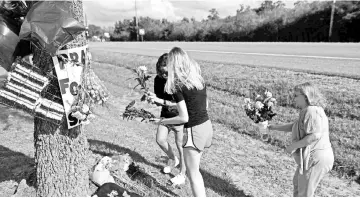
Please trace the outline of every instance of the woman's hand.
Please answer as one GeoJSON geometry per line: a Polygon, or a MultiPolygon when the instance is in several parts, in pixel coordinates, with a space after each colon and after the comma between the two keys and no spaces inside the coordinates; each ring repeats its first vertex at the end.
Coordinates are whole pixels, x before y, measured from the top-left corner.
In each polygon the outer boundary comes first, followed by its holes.
{"type": "Polygon", "coordinates": [[[155,96],[157,95],[149,91],[146,92],[145,93],[146,97],[148,102],[153,104],[155,103],[162,104],[163,100],[155,96]]]}
{"type": "Polygon", "coordinates": [[[150,91],[146,91],[145,94],[148,96],[156,96],[156,94],[150,91]]]}
{"type": "Polygon", "coordinates": [[[149,119],[149,121],[157,125],[161,125],[162,118],[153,118],[149,119]]]}
{"type": "Polygon", "coordinates": [[[162,104],[164,100],[163,100],[159,98],[154,95],[150,95],[149,97],[148,95],[148,101],[149,101],[154,104],[154,103],[161,104],[162,104]]]}
{"type": "Polygon", "coordinates": [[[296,148],[292,145],[294,144],[290,144],[290,145],[286,147],[286,152],[290,154],[294,153],[296,150],[296,148]]]}

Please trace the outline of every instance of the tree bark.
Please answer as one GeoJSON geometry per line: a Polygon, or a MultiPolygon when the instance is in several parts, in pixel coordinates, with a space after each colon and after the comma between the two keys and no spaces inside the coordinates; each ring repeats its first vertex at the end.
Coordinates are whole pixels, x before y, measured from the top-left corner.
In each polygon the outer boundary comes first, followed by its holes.
{"type": "MultiPolygon", "coordinates": [[[[89,195],[89,181],[87,161],[89,155],[88,142],[81,125],[68,131],[65,115],[60,126],[39,118],[34,118],[34,129],[36,176],[36,182],[37,196],[48,196],[46,197],[61,196],[80,196],[84,197],[89,195]]],[[[45,52],[34,47],[33,50],[34,58],[33,63],[42,69],[51,68],[54,75],[55,73],[52,61],[51,56],[45,52]]],[[[83,7],[82,0],[73,0],[71,9],[74,11],[77,20],[83,21],[83,7]]],[[[83,46],[87,44],[85,33],[83,33],[70,43],[63,48],[66,49],[83,46]]],[[[58,81],[55,80],[50,83],[57,89],[50,91],[61,99],[61,96],[58,81]]]]}

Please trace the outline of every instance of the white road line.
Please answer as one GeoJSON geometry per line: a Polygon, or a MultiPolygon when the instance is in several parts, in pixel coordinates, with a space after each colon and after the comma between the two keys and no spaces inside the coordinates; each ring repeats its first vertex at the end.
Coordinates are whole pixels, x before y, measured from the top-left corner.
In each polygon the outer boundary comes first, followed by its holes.
{"type": "MultiPolygon", "coordinates": [[[[218,51],[214,51],[196,50],[184,50],[186,51],[193,52],[208,53],[227,54],[232,54],[247,55],[266,56],[288,57],[309,58],[326,59],[349,60],[353,60],[360,61],[360,58],[344,57],[340,57],[322,56],[318,56],[300,55],[296,55],[282,54],[278,54],[260,53],[254,53],[236,52],[218,51]]],[[[143,49],[154,50],[169,51],[169,49],[150,48],[141,48],[143,49]]]]}

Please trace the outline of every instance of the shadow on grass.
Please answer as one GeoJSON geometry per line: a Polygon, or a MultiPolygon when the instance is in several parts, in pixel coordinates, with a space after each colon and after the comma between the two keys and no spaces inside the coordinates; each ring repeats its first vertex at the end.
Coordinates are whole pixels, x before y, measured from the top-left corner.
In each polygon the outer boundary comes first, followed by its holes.
{"type": "Polygon", "coordinates": [[[201,173],[204,179],[204,183],[205,187],[209,188],[216,192],[221,196],[230,197],[251,197],[250,195],[244,194],[246,193],[242,190],[239,190],[236,186],[223,179],[219,177],[215,176],[208,172],[203,170],[200,170],[201,173]]]}
{"type": "MultiPolygon", "coordinates": [[[[135,151],[128,148],[123,147],[110,143],[102,141],[96,140],[88,139],[90,150],[94,153],[99,154],[105,156],[111,156],[115,154],[121,153],[126,154],[124,153],[128,153],[134,161],[143,163],[145,164],[161,170],[162,166],[152,163],[147,160],[141,155],[135,151]],[[105,151],[101,151],[104,147],[105,145],[105,151]],[[100,151],[95,149],[100,148],[100,151]]],[[[158,188],[164,192],[172,196],[179,196],[164,186],[163,186],[153,177],[150,175],[145,173],[143,173],[147,175],[145,176],[150,179],[156,183],[158,188]]]]}
{"type": "Polygon", "coordinates": [[[13,151],[8,148],[5,147],[0,145],[0,183],[6,181],[15,180],[18,184],[22,179],[26,179],[28,185],[30,186],[34,186],[35,184],[34,178],[32,177],[34,173],[34,165],[35,161],[34,158],[31,158],[27,156],[22,153],[13,151]]]}
{"type": "Polygon", "coordinates": [[[108,151],[111,150],[122,153],[128,153],[134,161],[140,162],[158,169],[162,169],[162,166],[150,162],[141,155],[135,151],[128,148],[123,147],[110,143],[102,141],[89,139],[88,140],[90,146],[90,150],[94,153],[99,154],[105,156],[111,156],[118,153],[106,152],[108,151]],[[104,146],[106,147],[107,151],[102,151],[96,150],[92,148],[98,148],[98,147],[102,148],[104,146]]]}
{"type": "MultiPolygon", "coordinates": [[[[231,197],[251,197],[248,195],[246,195],[244,191],[238,189],[236,186],[221,178],[213,175],[207,171],[201,170],[202,175],[204,179],[204,183],[206,187],[210,188],[217,193],[222,196],[231,197]]],[[[162,167],[156,164],[150,162],[138,153],[132,150],[116,145],[106,142],[95,140],[89,139],[88,141],[90,145],[90,150],[95,153],[105,156],[110,156],[114,154],[111,150],[122,153],[128,153],[135,161],[140,162],[152,166],[156,168],[161,169],[162,167]],[[103,148],[105,145],[107,151],[101,151],[95,150],[95,148],[103,148]],[[109,150],[111,152],[106,152],[109,150]]],[[[174,194],[173,192],[169,193],[167,188],[161,187],[162,191],[166,189],[169,194],[174,194]]]]}

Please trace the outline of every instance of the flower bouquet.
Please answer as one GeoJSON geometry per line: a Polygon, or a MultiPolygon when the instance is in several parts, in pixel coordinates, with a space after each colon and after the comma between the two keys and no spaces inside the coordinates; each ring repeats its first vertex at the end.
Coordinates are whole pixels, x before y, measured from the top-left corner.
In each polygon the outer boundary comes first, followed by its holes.
{"type": "MultiPolygon", "coordinates": [[[[152,113],[147,111],[143,109],[138,109],[134,107],[135,103],[135,99],[134,101],[130,102],[125,109],[125,111],[123,114],[123,119],[127,118],[128,120],[131,119],[131,120],[135,118],[135,117],[139,117],[143,119],[141,121],[148,119],[155,118],[155,117],[152,113]]],[[[136,75],[136,76],[135,80],[139,83],[133,88],[133,90],[140,85],[141,89],[145,91],[144,95],[142,96],[140,100],[144,102],[147,98],[147,96],[146,92],[148,91],[147,82],[151,77],[151,76],[147,74],[147,67],[145,66],[139,66],[138,68],[134,69],[133,70],[136,75]]]]}
{"type": "MultiPolygon", "coordinates": [[[[147,74],[147,67],[145,66],[139,66],[138,68],[134,69],[133,68],[133,72],[138,76],[134,79],[139,83],[132,89],[134,89],[139,86],[140,86],[142,91],[143,89],[146,93],[147,92],[149,88],[147,86],[147,82],[151,77],[151,76],[147,74]]],[[[146,94],[144,94],[141,99],[141,101],[145,101],[146,99],[146,94]]]]}
{"type": "Polygon", "coordinates": [[[127,118],[127,120],[131,120],[135,118],[135,117],[139,117],[142,118],[141,122],[147,119],[149,120],[156,117],[152,114],[153,113],[147,111],[143,109],[140,109],[140,110],[135,107],[134,108],[135,102],[135,100],[134,100],[128,104],[125,109],[125,112],[123,114],[123,119],[127,118]]]}
{"type": "Polygon", "coordinates": [[[245,98],[244,101],[244,108],[247,116],[254,121],[254,123],[258,124],[260,132],[265,133],[268,126],[268,121],[272,120],[272,118],[277,114],[273,112],[273,107],[276,103],[276,99],[272,97],[272,93],[268,91],[264,91],[266,92],[262,95],[257,95],[253,101],[252,102],[250,98],[245,98]]]}

